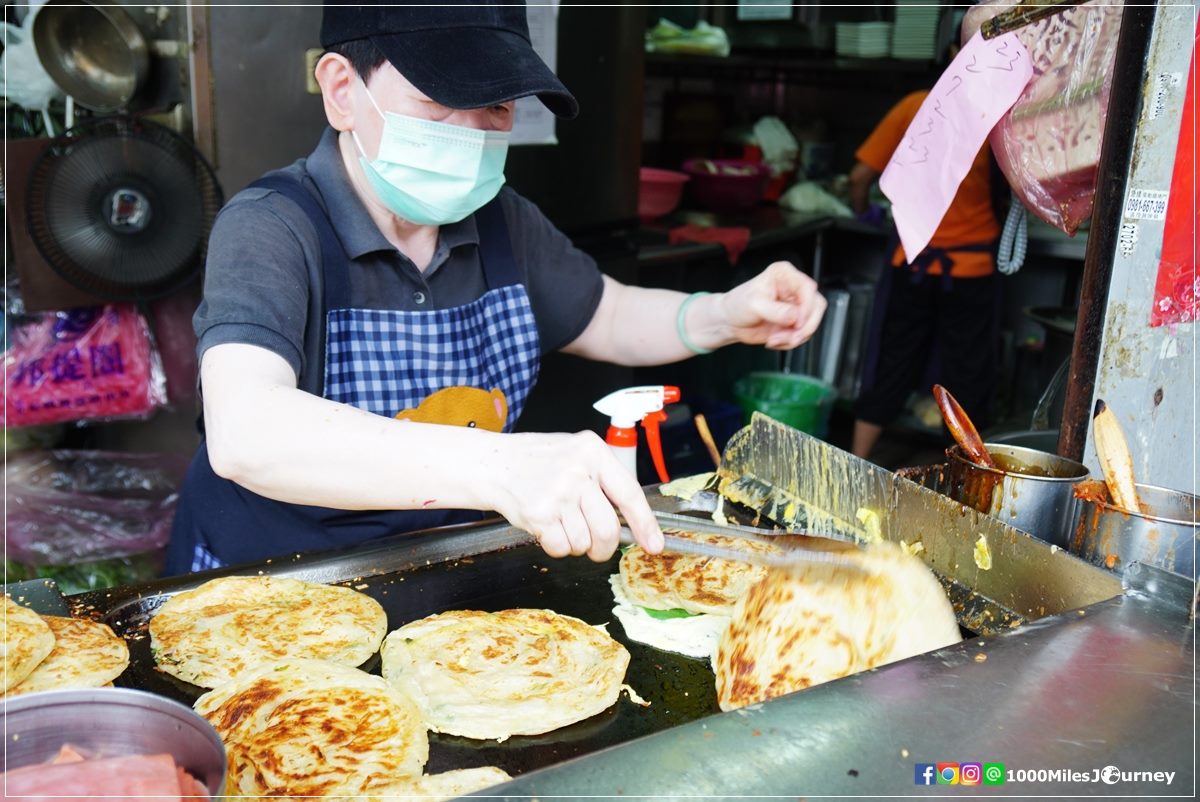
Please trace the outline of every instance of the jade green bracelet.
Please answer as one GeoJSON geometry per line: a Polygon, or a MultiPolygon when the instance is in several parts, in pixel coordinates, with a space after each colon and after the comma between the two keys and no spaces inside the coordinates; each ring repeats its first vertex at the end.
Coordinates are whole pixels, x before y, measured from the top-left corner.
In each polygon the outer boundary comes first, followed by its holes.
{"type": "Polygon", "coordinates": [[[712,353],[714,349],[703,348],[694,343],[687,334],[685,322],[687,309],[693,301],[710,293],[701,291],[690,294],[681,303],[678,310],[676,320],[677,334],[682,344],[693,353],[699,355],[704,355],[712,353]]]}

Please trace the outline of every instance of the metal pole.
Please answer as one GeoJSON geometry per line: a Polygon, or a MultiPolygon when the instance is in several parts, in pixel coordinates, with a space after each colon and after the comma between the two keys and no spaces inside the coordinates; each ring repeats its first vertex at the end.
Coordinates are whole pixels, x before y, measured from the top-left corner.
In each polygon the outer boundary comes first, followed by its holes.
{"type": "Polygon", "coordinates": [[[217,151],[215,117],[212,83],[209,13],[209,6],[188,2],[185,10],[191,93],[190,100],[193,125],[193,141],[196,147],[215,169],[220,165],[217,151]]]}
{"type": "Polygon", "coordinates": [[[1070,459],[1081,460],[1084,452],[1104,326],[1114,255],[1121,223],[1126,185],[1142,100],[1145,66],[1157,6],[1126,5],[1123,11],[1101,154],[1098,167],[1094,206],[1084,264],[1076,328],[1057,453],[1070,459]]]}

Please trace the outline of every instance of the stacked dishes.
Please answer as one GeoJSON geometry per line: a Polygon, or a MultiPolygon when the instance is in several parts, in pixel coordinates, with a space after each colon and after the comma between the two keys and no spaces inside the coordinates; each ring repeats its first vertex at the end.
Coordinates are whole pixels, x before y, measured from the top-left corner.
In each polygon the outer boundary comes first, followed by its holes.
{"type": "Polygon", "coordinates": [[[932,60],[937,57],[936,46],[941,6],[926,0],[897,0],[891,46],[891,54],[893,58],[909,60],[932,60]]]}

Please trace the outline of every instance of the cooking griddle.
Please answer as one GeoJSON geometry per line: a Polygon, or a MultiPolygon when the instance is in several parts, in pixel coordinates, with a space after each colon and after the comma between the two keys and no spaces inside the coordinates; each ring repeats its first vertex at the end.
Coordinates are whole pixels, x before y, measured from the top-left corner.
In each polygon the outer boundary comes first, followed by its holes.
{"type": "MultiPolygon", "coordinates": [[[[498,610],[515,607],[542,607],[602,625],[632,653],[625,681],[652,705],[642,708],[623,695],[609,710],[577,724],[535,737],[514,737],[502,743],[430,734],[429,772],[495,764],[515,776],[718,712],[713,676],[708,662],[663,652],[629,641],[614,615],[608,577],[617,571],[618,558],[599,565],[582,558],[551,560],[521,532],[503,524],[485,523],[384,539],[338,552],[288,558],[71,597],[74,613],[103,620],[130,641],[131,664],[115,684],[151,691],[191,704],[203,691],[155,670],[145,625],[168,596],[221,576],[260,573],[349,586],[378,600],[387,612],[389,631],[430,614],[456,609],[498,610]]],[[[1104,571],[932,491],[756,413],[750,425],[729,441],[720,472],[726,515],[740,523],[776,523],[791,531],[862,534],[869,527],[859,516],[865,509],[878,515],[875,536],[891,541],[923,542],[921,557],[945,585],[965,636],[993,633],[1120,595],[1120,581],[1104,571]],[[989,541],[994,566],[985,571],[972,560],[974,544],[981,534],[989,541]]],[[[668,511],[686,511],[686,504],[650,492],[651,506],[668,511]]],[[[378,674],[378,656],[362,667],[378,674]]]]}
{"type": "MultiPolygon", "coordinates": [[[[407,623],[435,613],[459,609],[494,611],[517,607],[542,607],[579,618],[590,624],[606,624],[611,635],[626,646],[632,656],[625,681],[651,705],[647,708],[632,703],[624,691],[616,704],[596,716],[540,736],[516,736],[503,742],[476,740],[430,733],[430,755],[426,770],[430,773],[492,764],[516,775],[718,712],[713,672],[707,661],[664,652],[630,641],[613,614],[613,601],[607,577],[616,572],[620,554],[600,565],[585,558],[551,560],[536,546],[524,545],[411,569],[349,579],[339,583],[375,598],[387,612],[389,632],[407,623]]],[[[190,705],[205,691],[157,670],[149,649],[148,620],[167,597],[152,593],[100,617],[130,642],[130,666],[114,684],[151,691],[190,705]]],[[[361,667],[376,675],[380,671],[378,654],[361,667]]]]}

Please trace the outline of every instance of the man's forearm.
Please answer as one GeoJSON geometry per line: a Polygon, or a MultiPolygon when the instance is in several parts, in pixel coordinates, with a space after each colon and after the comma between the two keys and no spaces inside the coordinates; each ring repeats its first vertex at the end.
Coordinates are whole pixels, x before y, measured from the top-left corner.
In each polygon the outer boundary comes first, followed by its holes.
{"type": "MultiPolygon", "coordinates": [[[[227,413],[223,422],[208,414],[209,453],[215,472],[265,497],[285,502],[348,509],[491,508],[492,480],[498,474],[503,435],[480,430],[397,421],[284,386],[257,387],[240,390],[226,388],[220,403],[227,413]]],[[[219,408],[206,400],[206,410],[219,408]]]]}
{"type": "MultiPolygon", "coordinates": [[[[680,307],[688,296],[682,292],[627,286],[610,280],[606,287],[606,294],[594,324],[598,327],[596,331],[584,333],[597,344],[607,344],[605,353],[598,348],[586,352],[574,351],[581,355],[629,366],[645,366],[673,363],[696,355],[681,340],[677,324],[680,307]]],[[[687,338],[699,348],[715,349],[736,341],[720,307],[722,294],[699,296],[687,305],[683,322],[687,338]]]]}

